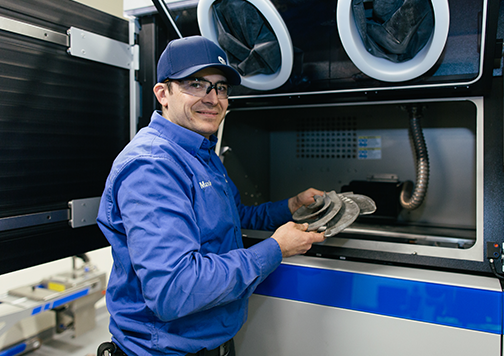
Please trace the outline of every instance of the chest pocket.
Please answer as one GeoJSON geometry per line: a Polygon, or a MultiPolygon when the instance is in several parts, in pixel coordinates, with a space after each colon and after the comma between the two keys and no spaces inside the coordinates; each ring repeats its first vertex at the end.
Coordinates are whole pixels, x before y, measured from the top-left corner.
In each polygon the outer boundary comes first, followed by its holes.
{"type": "Polygon", "coordinates": [[[240,223],[238,217],[234,201],[226,182],[224,178],[220,179],[201,179],[201,176],[195,187],[195,198],[194,205],[198,226],[200,230],[201,253],[224,253],[236,247],[235,235],[240,223]]]}

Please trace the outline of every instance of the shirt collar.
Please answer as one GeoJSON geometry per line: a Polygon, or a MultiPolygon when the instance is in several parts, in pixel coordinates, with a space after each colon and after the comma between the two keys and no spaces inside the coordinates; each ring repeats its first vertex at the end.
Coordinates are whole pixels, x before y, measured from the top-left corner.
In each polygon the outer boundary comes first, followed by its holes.
{"type": "Polygon", "coordinates": [[[195,156],[200,149],[208,152],[209,150],[214,149],[218,140],[216,136],[211,135],[209,140],[201,135],[183,127],[173,123],[161,115],[161,112],[156,110],[152,115],[149,127],[155,129],[168,139],[176,143],[192,155],[195,156]]]}

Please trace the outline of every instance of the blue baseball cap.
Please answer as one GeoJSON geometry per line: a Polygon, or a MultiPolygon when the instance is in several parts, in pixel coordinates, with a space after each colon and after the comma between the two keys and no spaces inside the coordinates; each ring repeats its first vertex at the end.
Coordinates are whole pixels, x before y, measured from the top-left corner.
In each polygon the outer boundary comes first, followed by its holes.
{"type": "Polygon", "coordinates": [[[170,41],[161,55],[158,62],[157,69],[157,78],[158,84],[168,79],[184,79],[203,69],[211,67],[221,70],[230,85],[239,85],[241,81],[241,77],[235,69],[228,65],[226,53],[220,47],[210,40],[201,36],[191,36],[170,41]]]}

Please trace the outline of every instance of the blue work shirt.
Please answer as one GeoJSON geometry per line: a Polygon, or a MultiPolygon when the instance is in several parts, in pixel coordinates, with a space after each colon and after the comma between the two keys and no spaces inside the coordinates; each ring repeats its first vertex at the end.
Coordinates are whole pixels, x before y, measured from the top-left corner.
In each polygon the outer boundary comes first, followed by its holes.
{"type": "Polygon", "coordinates": [[[148,127],[142,129],[117,157],[110,172],[100,204],[97,222],[112,247],[113,263],[106,296],[107,307],[111,315],[110,328],[114,340],[128,355],[183,355],[196,352],[204,348],[212,349],[235,336],[247,317],[248,298],[259,284],[281,263],[282,253],[275,239],[269,238],[247,249],[243,248],[241,228],[272,230],[292,218],[286,200],[249,207],[241,205],[239,193],[214,150],[217,139],[213,135],[210,140],[196,133],[172,123],[161,116],[159,112],[154,112],[148,127]]]}

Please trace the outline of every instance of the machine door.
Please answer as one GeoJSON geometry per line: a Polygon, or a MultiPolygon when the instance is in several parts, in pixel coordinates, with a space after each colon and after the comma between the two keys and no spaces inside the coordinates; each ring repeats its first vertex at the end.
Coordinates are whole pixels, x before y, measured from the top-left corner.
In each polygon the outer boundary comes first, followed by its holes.
{"type": "Polygon", "coordinates": [[[129,139],[129,70],[113,65],[89,60],[83,57],[91,55],[92,50],[70,48],[71,39],[67,32],[77,29],[79,38],[90,40],[91,33],[121,46],[128,46],[128,22],[69,0],[47,1],[43,0],[23,1],[0,1],[0,265],[0,274],[103,247],[108,244],[95,223],[96,215],[84,216],[73,220],[69,202],[74,202],[74,208],[95,209],[101,195],[112,161],[129,139]],[[74,50],[80,57],[68,53],[74,50]]]}
{"type": "Polygon", "coordinates": [[[402,89],[400,93],[393,93],[394,97],[406,95],[408,89],[417,97],[428,90],[450,95],[481,94],[483,88],[476,85],[492,72],[492,61],[484,62],[484,56],[492,57],[494,52],[498,4],[490,4],[485,0],[471,0],[407,1],[401,6],[393,8],[394,1],[346,0],[330,1],[320,0],[307,2],[286,0],[282,2],[230,0],[221,1],[203,0],[198,3],[197,19],[201,34],[219,44],[231,58],[240,57],[236,67],[244,76],[243,85],[232,93],[236,99],[247,98],[330,93],[340,93],[339,98],[358,95],[356,98],[390,94],[390,89],[402,89]],[[265,68],[270,68],[270,57],[280,57],[272,73],[242,70],[252,60],[263,63],[265,68]],[[266,40],[264,33],[270,31],[275,35],[266,40]],[[270,49],[267,54],[263,53],[266,46],[270,49]],[[270,41],[276,41],[276,46],[270,45],[270,41]]]}

